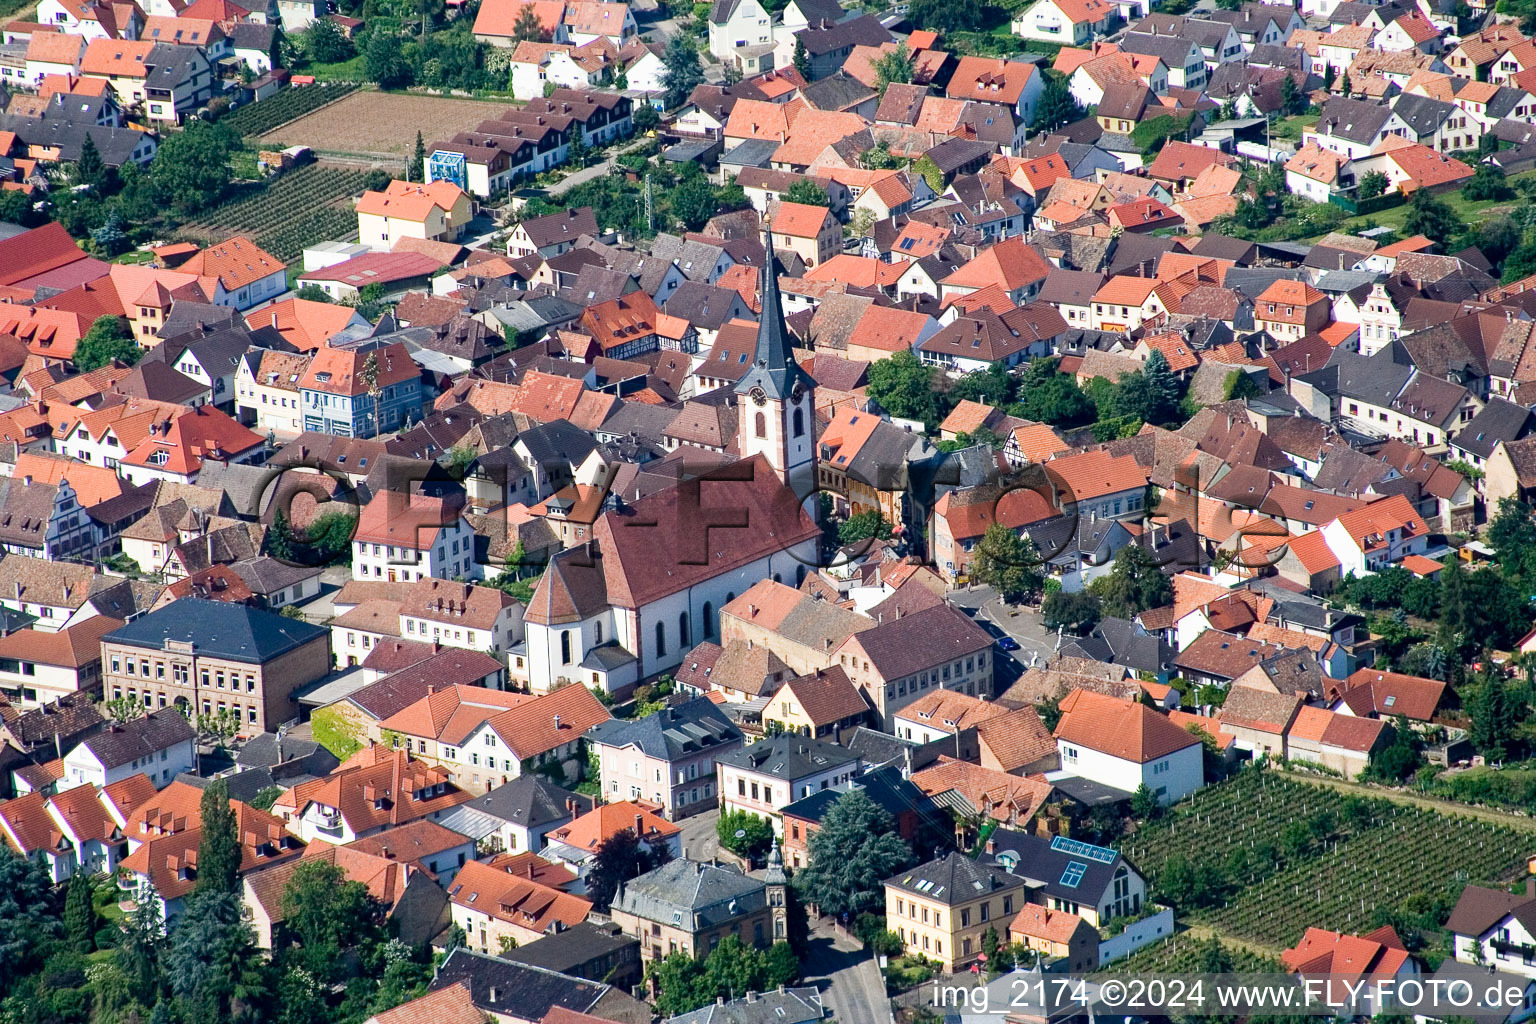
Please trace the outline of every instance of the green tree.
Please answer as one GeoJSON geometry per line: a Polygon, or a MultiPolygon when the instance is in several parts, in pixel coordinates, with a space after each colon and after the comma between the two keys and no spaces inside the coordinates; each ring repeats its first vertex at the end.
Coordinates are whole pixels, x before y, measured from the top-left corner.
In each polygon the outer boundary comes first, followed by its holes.
{"type": "Polygon", "coordinates": [[[796,873],[793,882],[799,896],[825,913],[850,915],[881,903],[884,880],[912,862],[912,851],[896,830],[895,819],[860,789],[840,795],[828,810],[821,825],[809,841],[809,865],[796,873]]]}
{"type": "Polygon", "coordinates": [[[840,544],[849,545],[872,539],[890,540],[892,533],[892,526],[877,509],[868,509],[852,515],[839,526],[838,539],[840,544]]]}
{"type": "Polygon", "coordinates": [[[813,206],[830,207],[830,199],[825,189],[809,178],[801,178],[793,183],[784,193],[784,199],[790,202],[813,206]]]}
{"type": "Polygon", "coordinates": [[[1105,614],[1117,618],[1132,618],[1144,611],[1169,604],[1172,600],[1171,584],[1147,550],[1138,544],[1129,544],[1117,553],[1111,571],[1090,583],[1089,590],[1102,601],[1105,614]]]}
{"type": "Polygon", "coordinates": [[[341,867],[324,860],[307,860],[300,863],[286,883],[281,898],[284,929],[299,941],[302,955],[298,963],[322,981],[338,980],[344,951],[378,939],[381,922],[380,908],[363,883],[349,879],[341,867]]]}
{"type": "Polygon", "coordinates": [[[891,154],[888,142],[882,140],[869,149],[860,154],[859,160],[862,169],[875,170],[894,169],[900,166],[900,161],[891,154]]]}
{"type": "MultiPolygon", "coordinates": [[[[416,137],[410,176],[408,180],[416,180],[425,181],[426,167],[426,148],[422,132],[418,130],[416,137]]],[[[523,11],[531,10],[531,5],[524,5],[523,11]]]]}
{"type": "Polygon", "coordinates": [[[792,55],[792,65],[796,72],[805,80],[809,82],[811,78],[811,67],[808,53],[802,40],[797,37],[792,55]]]}
{"type": "Polygon", "coordinates": [[[685,1013],[713,1001],[714,996],[708,985],[701,962],[682,952],[674,952],[664,958],[653,961],[647,969],[646,976],[657,990],[656,1009],[663,1019],[685,1013]]]}
{"type": "Polygon", "coordinates": [[[1491,761],[1501,761],[1510,755],[1515,744],[1520,715],[1501,672],[1490,666],[1485,668],[1464,700],[1471,722],[1470,736],[1478,752],[1491,761]]]}
{"type": "Polygon", "coordinates": [[[1230,371],[1223,380],[1223,400],[1228,401],[1262,397],[1264,392],[1249,373],[1239,369],[1230,371]]]}
{"type": "Polygon", "coordinates": [[[386,90],[403,88],[413,83],[413,69],[403,51],[398,38],[381,29],[376,29],[370,33],[364,53],[365,73],[369,80],[386,90]]]}
{"type": "Polygon", "coordinates": [[[1378,750],[1370,756],[1369,774],[1377,780],[1393,784],[1408,781],[1425,762],[1421,754],[1421,744],[1416,734],[1411,730],[1405,717],[1401,715],[1395,717],[1393,727],[1394,736],[1391,744],[1378,750]]]}
{"type": "Polygon", "coordinates": [[[106,167],[92,135],[87,133],[82,144],[81,155],[74,165],[71,177],[75,184],[99,188],[106,171],[106,167]]]}
{"type": "Polygon", "coordinates": [[[1348,97],[1351,93],[1351,83],[1347,70],[1342,76],[1340,84],[1340,91],[1342,95],[1348,97]]]}
{"type": "Polygon", "coordinates": [[[12,985],[26,977],[51,951],[53,940],[60,936],[60,928],[56,899],[43,861],[23,858],[13,852],[8,845],[0,843],[0,995],[7,993],[12,985]]]}
{"type": "Polygon", "coordinates": [[[230,160],[232,147],[230,134],[225,128],[202,121],[194,121],[185,130],[168,135],[161,143],[150,166],[149,174],[158,199],[184,215],[189,216],[212,206],[221,198],[231,178],[230,160]]]}
{"type": "Polygon", "coordinates": [[[82,871],[77,871],[71,877],[65,889],[63,924],[68,946],[81,955],[92,953],[95,947],[94,939],[97,925],[96,914],[93,902],[94,886],[90,877],[82,871]]]}
{"type": "Polygon", "coordinates": [[[773,827],[765,819],[746,811],[738,810],[721,813],[717,821],[716,834],[721,845],[738,856],[757,859],[766,855],[774,840],[773,827]]]}
{"type": "Polygon", "coordinates": [[[340,29],[336,23],[328,18],[320,18],[313,21],[303,33],[302,48],[307,59],[312,63],[325,64],[339,63],[349,59],[356,53],[353,44],[340,29]]]}
{"type": "Polygon", "coordinates": [[[1433,196],[1427,188],[1415,189],[1408,205],[1409,211],[1404,223],[1403,232],[1407,235],[1421,234],[1435,242],[1443,245],[1462,230],[1463,226],[1455,212],[1449,205],[1433,196]]]}
{"type": "Polygon", "coordinates": [[[936,371],[931,367],[924,365],[912,351],[905,349],[870,365],[866,395],[893,416],[922,421],[929,430],[936,429],[938,422],[938,404],[934,388],[936,371]]]}
{"type": "Polygon", "coordinates": [[[512,39],[517,42],[525,41],[544,42],[550,41],[550,35],[540,21],[531,5],[524,5],[519,12],[512,26],[512,39]]]}
{"type": "Polygon", "coordinates": [[[912,164],[911,171],[922,177],[927,185],[938,195],[942,195],[946,191],[947,183],[944,173],[929,155],[925,154],[912,164]]]}
{"type": "Polygon", "coordinates": [[[637,133],[644,134],[656,128],[660,122],[660,117],[654,107],[647,102],[643,102],[634,109],[632,117],[634,126],[637,133]]]}
{"type": "Polygon", "coordinates": [[[653,845],[644,843],[631,827],[615,832],[598,846],[587,879],[587,897],[599,912],[606,911],[617,892],[619,884],[663,865],[671,859],[671,849],[663,842],[653,845]]]}
{"type": "Polygon", "coordinates": [[[1144,405],[1137,415],[1145,422],[1157,424],[1166,423],[1178,416],[1184,389],[1177,377],[1173,374],[1165,356],[1161,351],[1154,349],[1143,366],[1142,375],[1144,405]]]}
{"type": "Polygon", "coordinates": [[[1536,579],[1536,536],[1536,513],[1531,506],[1515,497],[1503,497],[1499,502],[1494,515],[1486,530],[1486,540],[1494,550],[1500,566],[1505,573],[1517,579],[1536,579]]]}
{"type": "Polygon", "coordinates": [[[970,565],[970,576],[973,582],[992,586],[1009,602],[1040,591],[1044,583],[1042,560],[1034,542],[1002,524],[993,521],[987,528],[974,550],[970,565]]]}
{"type": "Polygon", "coordinates": [[[160,961],[164,947],[163,920],[159,899],[152,891],[136,900],[136,907],[128,916],[114,954],[115,961],[145,1002],[153,1002],[160,978],[160,961]]]}
{"type": "Polygon", "coordinates": [[[1001,362],[993,362],[983,369],[966,373],[955,379],[949,388],[948,398],[950,402],[971,401],[1000,407],[1012,401],[1014,382],[1007,369],[1001,362]]]}
{"type": "Polygon", "coordinates": [[[1294,114],[1305,108],[1305,98],[1299,91],[1293,78],[1289,73],[1281,81],[1280,89],[1283,113],[1288,114],[1294,114]]]}
{"type": "Polygon", "coordinates": [[[1060,427],[1074,427],[1093,422],[1098,414],[1092,402],[1077,384],[1073,376],[1058,372],[1059,358],[1051,357],[1031,361],[1021,373],[1017,388],[1018,401],[1010,408],[1010,414],[1060,427]]]}
{"type": "Polygon", "coordinates": [[[592,155],[592,148],[586,141],[584,131],[578,130],[571,133],[567,149],[567,164],[576,169],[584,168],[590,163],[592,155]]]}
{"type": "Polygon", "coordinates": [[[986,7],[982,0],[913,0],[909,7],[908,20],[919,27],[943,33],[976,29],[986,22],[986,7]]]}
{"type": "Polygon", "coordinates": [[[34,227],[46,220],[46,216],[38,212],[35,207],[35,199],[25,193],[15,190],[0,190],[0,221],[17,224],[24,227],[34,227]]]}
{"type": "Polygon", "coordinates": [[[1131,802],[1131,810],[1134,817],[1144,821],[1149,821],[1154,819],[1160,814],[1161,808],[1156,794],[1143,782],[1133,794],[1131,802]]]}
{"type": "Polygon", "coordinates": [[[1325,90],[1331,92],[1336,76],[1336,70],[1332,63],[1325,65],[1324,76],[1324,80],[1325,90]]]}
{"type": "Polygon", "coordinates": [[[800,961],[789,941],[779,940],[774,943],[767,952],[766,963],[766,987],[775,988],[782,985],[790,985],[799,980],[801,971],[800,961]]]}
{"type": "Polygon", "coordinates": [[[1514,190],[1509,186],[1504,171],[1492,164],[1480,163],[1476,166],[1473,177],[1462,186],[1462,195],[1465,199],[1473,201],[1504,200],[1514,196],[1514,190]]]}
{"type": "Polygon", "coordinates": [[[334,301],[321,287],[309,282],[294,293],[296,298],[308,301],[319,302],[330,304],[334,301]]]}
{"type": "Polygon", "coordinates": [[[883,54],[875,60],[874,65],[877,91],[882,97],[890,84],[911,84],[915,73],[915,62],[909,50],[906,41],[901,41],[894,50],[883,54]]]}
{"type": "Polygon", "coordinates": [[[1001,965],[997,963],[998,950],[1000,945],[1000,938],[994,926],[990,925],[983,934],[981,944],[981,951],[986,958],[986,962],[992,970],[999,970],[1001,965]]]}
{"type": "Polygon", "coordinates": [[[1048,132],[1080,120],[1086,116],[1086,112],[1071,93],[1068,78],[1061,73],[1051,70],[1046,72],[1046,79],[1043,91],[1035,109],[1035,118],[1029,129],[1034,133],[1048,132]]]}
{"type": "Polygon", "coordinates": [[[695,173],[689,176],[671,192],[671,210],[689,231],[696,231],[702,228],[717,211],[718,207],[715,191],[703,175],[695,173]]]}
{"type": "Polygon", "coordinates": [[[1359,198],[1364,199],[1374,198],[1384,194],[1390,182],[1387,176],[1382,172],[1373,170],[1367,172],[1359,178],[1357,191],[1359,198]]]}
{"type": "Polygon", "coordinates": [[[123,227],[122,214],[115,208],[110,208],[105,221],[100,227],[91,231],[91,240],[97,253],[104,257],[110,258],[119,255],[130,247],[131,242],[123,227]]]}
{"type": "Polygon", "coordinates": [[[181,1005],[181,1019],[187,1024],[215,1024],[253,1019],[267,992],[263,960],[248,923],[244,919],[241,901],[232,891],[202,888],[190,894],[171,934],[164,961],[172,992],[181,1005]]]}
{"type": "Polygon", "coordinates": [[[95,320],[90,328],[77,344],[73,361],[78,370],[85,372],[99,368],[115,360],[131,367],[143,356],[143,351],[133,340],[122,317],[103,315],[95,320]]]}
{"type": "Polygon", "coordinates": [[[1041,606],[1042,620],[1046,627],[1053,630],[1060,628],[1074,635],[1083,636],[1089,633],[1102,617],[1102,607],[1099,598],[1086,591],[1068,592],[1064,590],[1053,590],[1045,596],[1041,606]]]}
{"type": "Polygon", "coordinates": [[[699,54],[691,38],[685,33],[678,33],[670,37],[662,54],[663,69],[661,77],[664,93],[664,103],[669,110],[682,105],[696,86],[704,81],[703,69],[699,54]]]}
{"type": "Polygon", "coordinates": [[[238,886],[238,876],[241,854],[236,816],[230,804],[227,783],[222,779],[215,779],[203,790],[200,800],[200,810],[202,823],[198,852],[196,889],[235,893],[238,886]]]}

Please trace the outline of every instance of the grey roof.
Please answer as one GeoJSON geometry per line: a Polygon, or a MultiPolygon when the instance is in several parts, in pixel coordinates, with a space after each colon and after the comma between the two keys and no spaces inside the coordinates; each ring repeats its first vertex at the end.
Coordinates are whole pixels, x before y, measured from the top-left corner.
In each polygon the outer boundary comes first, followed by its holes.
{"type": "Polygon", "coordinates": [[[842,110],[860,103],[876,95],[876,91],[840,69],[832,75],[810,84],[800,91],[802,95],[813,107],[824,110],[842,110]]]}
{"type": "Polygon", "coordinates": [[[119,767],[177,744],[195,739],[196,732],[178,708],[167,708],[124,723],[112,723],[103,731],[83,741],[80,745],[87,750],[108,770],[119,767]]]}
{"type": "Polygon", "coordinates": [[[1451,441],[1453,445],[1483,458],[1490,457],[1494,447],[1498,442],[1517,440],[1527,436],[1533,430],[1533,415],[1530,409],[1493,395],[1467,425],[1455,434],[1451,441]]]}
{"type": "Polygon", "coordinates": [[[434,819],[436,823],[444,827],[476,842],[498,833],[505,823],[502,819],[466,804],[461,804],[434,819]]]}
{"type": "Polygon", "coordinates": [[[266,556],[261,556],[231,564],[230,568],[240,576],[255,594],[265,597],[301,582],[319,576],[322,571],[320,567],[295,566],[266,556]]]}
{"type": "Polygon", "coordinates": [[[1055,841],[1053,837],[1044,837],[1006,829],[997,829],[990,838],[987,859],[1013,875],[1033,882],[1042,887],[1045,894],[1051,897],[1085,905],[1096,905],[1113,884],[1113,878],[1122,865],[1134,873],[1134,866],[1113,849],[1055,841]],[[1078,869],[1071,865],[1083,865],[1080,878],[1074,886],[1063,881],[1079,875],[1078,869]]]}
{"type": "Polygon", "coordinates": [[[327,628],[244,605],[189,597],[180,599],[147,614],[104,636],[102,641],[161,651],[169,640],[193,643],[198,653],[244,663],[261,664],[329,634],[327,628]]]}
{"type": "Polygon", "coordinates": [[[665,1024],[802,1024],[821,1019],[826,1013],[819,991],[813,986],[754,994],[725,1003],[716,1003],[667,1019],[665,1024]]]}
{"type": "Polygon", "coordinates": [[[721,156],[719,162],[722,166],[766,168],[770,166],[773,153],[777,150],[780,144],[776,141],[763,139],[748,139],[728,150],[721,156]]]}
{"type": "Polygon", "coordinates": [[[1023,882],[994,864],[979,862],[956,850],[940,858],[902,871],[885,881],[886,886],[903,891],[917,893],[925,898],[951,905],[968,901],[983,893],[1019,888],[1023,882]]]}
{"type": "Polygon", "coordinates": [[[1414,372],[1414,367],[1405,359],[1400,362],[1393,356],[1401,350],[1397,344],[1391,344],[1369,357],[1341,348],[1336,350],[1328,365],[1337,369],[1337,395],[1360,399],[1381,407],[1388,407],[1402,390],[1414,372]]]}
{"type": "Polygon", "coordinates": [[[1183,36],[1157,35],[1141,32],[1129,32],[1122,39],[1120,45],[1126,52],[1157,56],[1171,69],[1184,69],[1192,48],[1198,53],[1200,44],[1183,36]]]}
{"type": "Polygon", "coordinates": [[[574,971],[597,958],[610,955],[631,945],[638,947],[640,941],[635,937],[624,935],[617,924],[585,921],[500,954],[503,959],[556,971],[574,971]]]}
{"type": "Polygon", "coordinates": [[[19,141],[31,145],[58,148],[62,161],[69,162],[78,159],[87,136],[93,141],[107,166],[120,166],[131,161],[134,154],[149,136],[144,132],[128,128],[116,128],[51,117],[31,118],[0,114],[0,130],[14,131],[19,141]]]}
{"type": "Polygon", "coordinates": [[[589,434],[562,418],[521,431],[516,441],[539,463],[560,462],[579,463],[596,448],[597,442],[589,434]]]}
{"type": "Polygon", "coordinates": [[[518,777],[462,805],[494,816],[504,821],[530,828],[558,824],[571,820],[573,816],[567,802],[575,801],[576,817],[593,808],[592,798],[569,791],[530,773],[518,777]]]}
{"type": "Polygon", "coordinates": [[[1154,674],[1171,670],[1175,654],[1174,649],[1158,636],[1145,633],[1129,620],[1111,617],[1102,619],[1086,636],[1063,644],[1060,654],[1080,656],[1154,674]]]}
{"type": "Polygon", "coordinates": [[[1446,120],[1458,112],[1458,108],[1452,103],[1414,94],[1401,93],[1396,98],[1391,110],[1408,123],[1420,137],[1434,133],[1446,120]]]}
{"type": "MultiPolygon", "coordinates": [[[[664,303],[663,312],[686,320],[695,327],[707,330],[717,330],[731,318],[733,310],[739,314],[744,310],[750,318],[750,310],[742,300],[740,294],[733,289],[709,284],[701,279],[685,280],[664,303]]],[[[684,271],[685,275],[697,271],[684,271]]],[[[712,260],[708,267],[715,266],[712,260]]]]}
{"type": "Polygon", "coordinates": [[[1383,276],[1371,271],[1335,270],[1324,273],[1314,287],[1327,294],[1349,293],[1363,287],[1368,288],[1383,276]]]}
{"type": "Polygon", "coordinates": [[[783,270],[777,253],[770,252],[762,271],[761,292],[762,300],[758,334],[753,366],[736,384],[734,390],[737,395],[746,395],[759,387],[769,398],[787,400],[796,388],[813,389],[816,382],[800,365],[792,354],[782,306],[778,277],[783,270]]]}
{"type": "Polygon", "coordinates": [[[677,859],[622,884],[613,903],[614,908],[644,920],[679,927],[686,931],[696,932],[751,915],[767,905],[764,881],[742,874],[737,868],[677,859]]]}
{"type": "Polygon", "coordinates": [[[473,1002],[478,1008],[495,1014],[540,1021],[555,1005],[584,1014],[592,1011],[615,990],[605,983],[590,981],[543,968],[470,951],[466,946],[454,949],[439,967],[430,985],[432,992],[456,984],[468,984],[473,1002]]]}
{"type": "Polygon", "coordinates": [[[234,49],[238,50],[247,49],[270,51],[274,38],[275,30],[274,26],[242,21],[228,27],[227,35],[234,49]]]}
{"type": "Polygon", "coordinates": [[[1256,301],[1257,296],[1277,280],[1303,280],[1306,276],[1303,271],[1296,269],[1265,267],[1235,267],[1229,269],[1223,281],[1223,287],[1237,292],[1250,301],[1256,301]]]}
{"type": "Polygon", "coordinates": [[[207,64],[197,47],[175,44],[157,43],[146,57],[145,62],[151,69],[146,79],[147,88],[173,90],[197,74],[199,63],[207,64]]]}
{"type": "Polygon", "coordinates": [[[841,766],[857,763],[858,757],[842,747],[817,739],[786,734],[757,742],[724,755],[716,762],[761,775],[768,775],[791,781],[841,766]]]}
{"type": "Polygon", "coordinates": [[[594,726],[587,734],[587,741],[615,747],[637,746],[646,756],[671,761],[696,755],[702,750],[740,742],[743,733],[709,699],[701,697],[679,704],[669,706],[638,720],[613,719],[594,726]]]}
{"type": "Polygon", "coordinates": [[[1317,128],[1320,133],[1362,144],[1371,144],[1393,112],[1392,108],[1382,103],[1345,97],[1334,97],[1327,102],[1319,118],[1317,128]]]}

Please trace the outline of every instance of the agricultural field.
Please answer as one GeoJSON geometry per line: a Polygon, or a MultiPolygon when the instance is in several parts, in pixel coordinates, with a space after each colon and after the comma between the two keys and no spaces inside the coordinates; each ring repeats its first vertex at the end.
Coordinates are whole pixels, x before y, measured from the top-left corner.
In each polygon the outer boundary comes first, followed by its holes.
{"type": "Polygon", "coordinates": [[[259,136],[356,90],[356,83],[337,83],[293,87],[287,88],[264,100],[241,107],[222,120],[224,125],[235,128],[243,137],[259,136]]]}
{"type": "Polygon", "coordinates": [[[1291,946],[1310,925],[1352,933],[1376,928],[1383,910],[1411,923],[1431,921],[1436,928],[1465,885],[1503,883],[1522,869],[1536,836],[1529,824],[1513,818],[1508,825],[1376,799],[1368,799],[1286,778],[1272,771],[1246,770],[1230,781],[1207,788],[1162,821],[1144,828],[1119,847],[1148,877],[1154,889],[1165,892],[1191,864],[1217,872],[1200,884],[1221,890],[1212,904],[1180,913],[1185,922],[1204,924],[1222,935],[1276,951],[1291,946]]]}
{"type": "Polygon", "coordinates": [[[255,243],[286,263],[298,257],[305,245],[325,240],[346,238],[356,232],[356,215],[349,198],[365,189],[369,171],[312,165],[285,174],[269,182],[255,184],[236,197],[205,213],[198,222],[184,227],[183,233],[214,241],[239,233],[249,235],[255,243]]]}
{"type": "Polygon", "coordinates": [[[307,145],[319,151],[402,158],[413,151],[418,130],[427,143],[472,129],[483,121],[495,118],[508,107],[507,103],[366,91],[354,92],[342,100],[261,136],[270,149],[275,146],[307,145]]]}

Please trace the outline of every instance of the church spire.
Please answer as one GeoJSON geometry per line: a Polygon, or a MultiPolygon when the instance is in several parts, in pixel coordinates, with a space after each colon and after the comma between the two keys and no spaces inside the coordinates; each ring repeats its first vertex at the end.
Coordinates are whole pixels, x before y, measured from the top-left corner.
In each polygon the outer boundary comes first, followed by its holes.
{"type": "Polygon", "coordinates": [[[765,263],[760,291],[762,306],[752,368],[740,379],[735,388],[736,394],[746,394],[759,387],[767,397],[780,400],[789,398],[797,383],[808,389],[814,386],[814,380],[802,369],[792,353],[779,290],[778,277],[782,270],[771,243],[771,234],[764,233],[765,263]]]}

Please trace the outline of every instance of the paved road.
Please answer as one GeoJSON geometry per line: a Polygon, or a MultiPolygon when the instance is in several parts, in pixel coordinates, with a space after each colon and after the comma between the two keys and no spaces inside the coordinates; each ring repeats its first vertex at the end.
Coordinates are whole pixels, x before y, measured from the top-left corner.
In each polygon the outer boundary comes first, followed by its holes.
{"type": "Polygon", "coordinates": [[[682,820],[679,824],[681,831],[680,841],[687,858],[696,861],[708,862],[716,853],[718,842],[716,830],[720,810],[716,808],[682,820]]]}
{"type": "Polygon", "coordinates": [[[616,168],[616,157],[642,145],[646,141],[644,137],[631,141],[627,146],[610,148],[605,159],[596,164],[574,172],[549,188],[548,192],[551,199],[557,198],[565,192],[585,182],[609,175],[616,168]]]}
{"type": "Polygon", "coordinates": [[[321,589],[319,596],[298,606],[309,623],[324,624],[334,616],[333,598],[342,585],[351,579],[350,567],[345,566],[328,566],[322,570],[320,575],[321,589]]]}
{"type": "Polygon", "coordinates": [[[948,602],[967,613],[985,630],[995,637],[1009,636],[1019,643],[1019,651],[1006,652],[996,649],[995,684],[996,692],[1001,692],[1031,665],[1049,660],[1056,648],[1056,636],[1045,628],[1037,612],[1027,608],[1005,604],[993,588],[985,586],[975,586],[952,591],[947,597],[948,602]]]}
{"type": "Polygon", "coordinates": [[[839,934],[828,924],[819,924],[813,929],[802,960],[804,979],[821,989],[823,1001],[838,1024],[891,1024],[892,1017],[883,979],[873,957],[858,947],[858,943],[839,934]]]}

